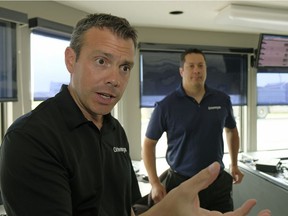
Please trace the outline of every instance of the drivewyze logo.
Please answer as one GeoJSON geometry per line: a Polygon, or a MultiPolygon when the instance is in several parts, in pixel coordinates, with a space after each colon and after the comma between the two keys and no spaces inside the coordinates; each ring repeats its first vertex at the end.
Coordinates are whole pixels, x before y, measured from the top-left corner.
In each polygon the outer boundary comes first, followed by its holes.
{"type": "Polygon", "coordinates": [[[113,147],[113,150],[115,153],[120,152],[126,153],[127,151],[128,150],[124,147],[113,147]]]}
{"type": "Polygon", "coordinates": [[[207,110],[220,110],[221,108],[221,106],[212,106],[207,108],[209,109],[207,110]]]}

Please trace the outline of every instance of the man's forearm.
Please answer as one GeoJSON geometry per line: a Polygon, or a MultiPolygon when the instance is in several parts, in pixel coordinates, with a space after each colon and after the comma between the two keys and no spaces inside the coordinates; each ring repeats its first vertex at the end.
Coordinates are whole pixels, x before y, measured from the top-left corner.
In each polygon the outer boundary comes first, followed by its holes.
{"type": "Polygon", "coordinates": [[[155,150],[155,146],[154,142],[148,143],[148,144],[144,142],[143,148],[142,151],[142,156],[147,173],[148,173],[149,179],[150,184],[158,183],[159,181],[158,174],[157,176],[156,161],[155,150]]]}

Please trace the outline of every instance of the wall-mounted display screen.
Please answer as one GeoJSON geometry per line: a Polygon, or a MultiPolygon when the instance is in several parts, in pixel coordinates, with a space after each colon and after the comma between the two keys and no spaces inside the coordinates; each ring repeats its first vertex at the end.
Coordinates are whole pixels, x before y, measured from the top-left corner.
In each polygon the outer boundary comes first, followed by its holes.
{"type": "Polygon", "coordinates": [[[288,35],[284,35],[264,34],[260,34],[257,54],[256,67],[259,68],[283,68],[287,67],[288,69],[288,35]]]}

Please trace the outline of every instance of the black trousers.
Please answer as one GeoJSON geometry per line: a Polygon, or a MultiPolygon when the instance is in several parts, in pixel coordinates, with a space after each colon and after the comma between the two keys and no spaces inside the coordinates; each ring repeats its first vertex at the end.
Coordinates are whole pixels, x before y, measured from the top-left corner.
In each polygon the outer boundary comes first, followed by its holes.
{"type": "MultiPolygon", "coordinates": [[[[225,171],[222,171],[214,182],[207,188],[199,192],[200,207],[210,210],[214,210],[219,211],[223,213],[233,211],[234,208],[232,196],[232,191],[233,179],[231,175],[225,171]]],[[[160,176],[162,183],[166,188],[167,193],[168,192],[189,178],[181,175],[177,173],[170,169],[169,169],[160,176]]]]}

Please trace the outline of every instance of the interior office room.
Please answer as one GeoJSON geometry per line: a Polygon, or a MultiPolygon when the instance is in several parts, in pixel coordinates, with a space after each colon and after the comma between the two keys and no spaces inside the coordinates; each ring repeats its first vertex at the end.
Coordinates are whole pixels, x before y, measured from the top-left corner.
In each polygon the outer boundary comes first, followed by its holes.
{"type": "MultiPolygon", "coordinates": [[[[64,65],[64,48],[69,45],[69,37],[77,21],[89,13],[103,12],[125,17],[138,31],[138,48],[136,53],[135,62],[126,91],[112,113],[120,122],[124,128],[130,144],[130,154],[138,176],[143,195],[149,192],[150,186],[145,179],[146,174],[141,155],[142,144],[149,119],[153,110],[154,102],[162,98],[177,85],[180,78],[178,71],[178,57],[184,49],[194,47],[203,50],[208,56],[207,82],[226,92],[231,96],[241,142],[239,157],[239,165],[245,176],[242,183],[233,187],[233,196],[236,208],[249,198],[257,198],[257,204],[250,214],[255,215],[260,209],[270,208],[274,216],[283,216],[287,214],[286,205],[288,198],[288,137],[287,133],[288,117],[288,40],[288,1],[166,1],[92,1],[0,1],[0,49],[0,69],[9,71],[11,84],[3,84],[0,77],[1,87],[13,87],[6,96],[6,90],[0,90],[1,115],[0,136],[1,141],[7,129],[17,118],[33,109],[42,101],[56,93],[62,84],[69,82],[69,77],[64,65]],[[263,52],[263,44],[276,45],[277,50],[272,63],[259,57],[263,52]],[[183,14],[171,15],[171,11],[183,11],[183,14]],[[5,27],[11,28],[7,34],[5,27]],[[9,43],[12,46],[7,53],[9,43]]],[[[160,172],[166,169],[165,158],[165,135],[155,149],[160,172]]],[[[6,73],[0,72],[1,78],[6,73]]]]}

